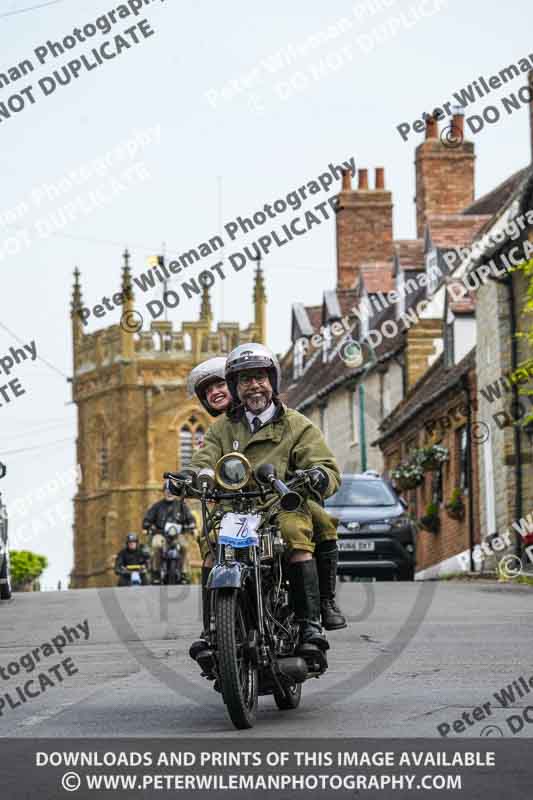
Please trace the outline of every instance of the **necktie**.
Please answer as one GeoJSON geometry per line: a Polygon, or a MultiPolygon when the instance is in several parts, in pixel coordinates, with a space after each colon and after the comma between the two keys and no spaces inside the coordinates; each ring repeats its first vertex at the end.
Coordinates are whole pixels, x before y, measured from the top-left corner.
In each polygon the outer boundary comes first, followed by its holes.
{"type": "Polygon", "coordinates": [[[254,417],[252,421],[252,432],[255,433],[261,426],[261,421],[259,417],[254,417]]]}

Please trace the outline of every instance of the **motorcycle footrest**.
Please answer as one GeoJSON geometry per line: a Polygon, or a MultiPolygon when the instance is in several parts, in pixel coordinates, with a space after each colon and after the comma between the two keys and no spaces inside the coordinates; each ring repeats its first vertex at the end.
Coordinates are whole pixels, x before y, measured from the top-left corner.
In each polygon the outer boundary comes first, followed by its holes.
{"type": "Polygon", "coordinates": [[[328,663],[326,653],[315,645],[311,644],[302,644],[297,649],[296,654],[305,660],[306,663],[310,672],[320,674],[324,672],[328,669],[328,663]]]}

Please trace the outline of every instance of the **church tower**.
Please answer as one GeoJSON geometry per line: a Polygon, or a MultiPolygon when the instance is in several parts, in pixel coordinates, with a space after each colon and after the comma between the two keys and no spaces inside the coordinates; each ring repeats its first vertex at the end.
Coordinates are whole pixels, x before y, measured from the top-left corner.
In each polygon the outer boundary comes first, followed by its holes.
{"type": "Polygon", "coordinates": [[[80,272],[75,269],[71,309],[73,348],[73,399],[78,408],[77,463],[81,466],[82,480],[75,498],[74,535],[74,565],[71,577],[72,588],[114,585],[113,562],[128,532],[141,533],[143,514],[151,504],[160,498],[164,472],[177,470],[188,464],[212,420],[197,400],[187,397],[186,382],[190,370],[200,362],[215,355],[225,354],[238,344],[248,341],[266,342],[266,299],[262,272],[258,266],[254,290],[254,322],[244,329],[232,322],[220,323],[213,330],[213,316],[208,289],[203,289],[199,320],[182,323],[181,329],[175,330],[171,321],[152,321],[149,330],[138,329],[141,318],[135,304],[130,265],[130,255],[126,249],[123,255],[121,286],[123,301],[121,323],[90,333],[84,333],[81,311],[83,306],[80,272]]]}

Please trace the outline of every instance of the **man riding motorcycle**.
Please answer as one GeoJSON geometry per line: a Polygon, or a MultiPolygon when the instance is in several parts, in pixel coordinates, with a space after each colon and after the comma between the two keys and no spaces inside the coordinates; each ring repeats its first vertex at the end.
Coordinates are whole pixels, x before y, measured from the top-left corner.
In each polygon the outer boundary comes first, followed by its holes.
{"type": "MultiPolygon", "coordinates": [[[[296,470],[306,470],[310,476],[314,492],[320,499],[335,492],[340,484],[340,471],[319,430],[305,416],[283,405],[278,398],[280,371],[277,359],[264,345],[253,343],[237,346],[229,355],[226,363],[225,376],[233,403],[226,415],[215,421],[206,434],[203,447],[194,454],[191,465],[183,474],[213,470],[218,459],[226,453],[238,451],[246,455],[254,468],[265,463],[273,464],[279,478],[287,481],[296,470]]],[[[324,651],[330,647],[320,625],[320,597],[317,567],[314,558],[313,521],[308,500],[298,512],[280,512],[279,520],[282,536],[288,547],[288,575],[295,614],[300,623],[300,644],[312,644],[324,651]]],[[[208,644],[201,639],[192,645],[190,653],[194,659],[208,644]]],[[[213,562],[206,558],[203,575],[208,574],[213,562]]]]}
{"type": "MultiPolygon", "coordinates": [[[[336,603],[336,576],[338,559],[336,522],[319,503],[308,499],[308,506],[312,516],[313,528],[317,542],[314,555],[317,561],[320,595],[321,617],[323,627],[327,630],[336,630],[346,627],[346,620],[336,603]]],[[[228,411],[232,403],[232,397],[225,378],[226,358],[222,356],[216,356],[205,361],[195,367],[189,375],[187,384],[189,396],[195,395],[211,416],[218,416],[228,411]]],[[[202,586],[205,587],[211,567],[204,562],[202,570],[202,586]]],[[[208,552],[206,543],[202,539],[200,543],[203,558],[208,552]]]]}
{"type": "Polygon", "coordinates": [[[181,524],[184,532],[177,537],[183,555],[182,572],[183,577],[186,581],[189,573],[188,554],[189,542],[184,534],[193,532],[196,524],[192,513],[183,499],[179,500],[168,490],[167,482],[163,486],[163,499],[152,505],[145,514],[143,522],[143,529],[146,534],[156,529],[152,536],[151,546],[152,552],[152,584],[159,584],[161,580],[161,564],[162,554],[166,546],[166,541],[164,533],[166,524],[170,522],[181,524]]]}
{"type": "MultiPolygon", "coordinates": [[[[128,569],[129,566],[139,565],[146,567],[150,558],[139,547],[138,536],[134,533],[129,533],[126,538],[125,542],[126,546],[117,555],[114,568],[115,574],[119,576],[118,587],[130,586],[131,573],[128,569]]],[[[140,577],[142,585],[147,585],[147,579],[145,571],[140,571],[140,577]]]]}

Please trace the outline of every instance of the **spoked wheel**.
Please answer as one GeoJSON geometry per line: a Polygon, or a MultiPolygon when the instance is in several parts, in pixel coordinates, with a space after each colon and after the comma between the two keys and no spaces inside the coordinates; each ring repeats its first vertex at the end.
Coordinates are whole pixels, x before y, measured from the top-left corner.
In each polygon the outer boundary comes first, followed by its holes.
{"type": "Polygon", "coordinates": [[[273,694],[278,709],[283,710],[289,710],[297,708],[300,704],[302,688],[302,684],[298,683],[291,686],[287,687],[281,692],[275,690],[273,694]]]}
{"type": "Polygon", "coordinates": [[[217,643],[221,692],[231,719],[236,728],[241,729],[251,728],[255,721],[258,697],[258,680],[257,667],[251,662],[246,653],[247,631],[239,596],[235,590],[228,592],[217,592],[216,605],[216,619],[217,643]]]}

